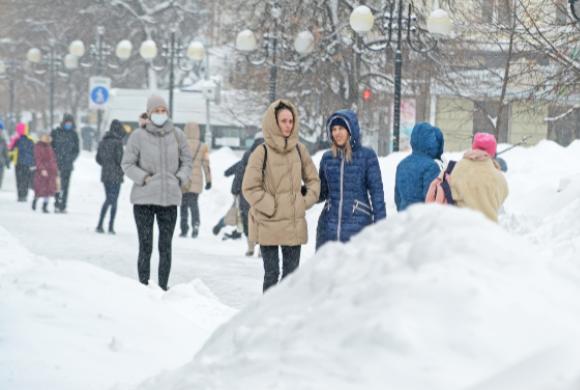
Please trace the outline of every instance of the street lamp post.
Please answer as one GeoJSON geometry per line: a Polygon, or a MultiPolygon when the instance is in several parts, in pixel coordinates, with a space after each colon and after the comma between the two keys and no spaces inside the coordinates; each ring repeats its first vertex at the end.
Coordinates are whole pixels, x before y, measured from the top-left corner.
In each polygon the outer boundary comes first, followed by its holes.
{"type": "Polygon", "coordinates": [[[21,72],[22,68],[22,64],[19,60],[13,59],[6,60],[0,61],[0,79],[7,79],[9,84],[9,119],[7,125],[11,133],[14,129],[14,126],[16,117],[15,110],[15,83],[17,75],[21,72]]]}
{"type": "Polygon", "coordinates": [[[34,73],[41,75],[48,73],[49,79],[49,95],[50,129],[52,129],[54,125],[54,101],[56,78],[58,76],[66,77],[69,75],[63,72],[63,68],[68,70],[72,70],[78,68],[78,59],[74,56],[70,54],[63,56],[57,54],[56,41],[51,39],[48,47],[43,50],[48,53],[48,57],[45,58],[41,50],[37,48],[32,48],[27,51],[27,61],[37,67],[33,68],[34,73]],[[39,65],[44,65],[46,69],[41,69],[39,65]]]}
{"type": "MultiPolygon", "coordinates": [[[[120,65],[115,62],[107,62],[108,58],[113,57],[113,47],[105,42],[104,38],[105,30],[104,26],[97,26],[97,32],[95,42],[89,45],[89,51],[90,59],[86,61],[80,61],[81,66],[87,68],[95,68],[95,76],[104,76],[105,66],[116,70],[120,65]]],[[[129,40],[125,39],[118,43],[114,52],[115,56],[121,61],[125,61],[131,56],[132,44],[129,40]]],[[[69,54],[79,59],[83,57],[86,51],[84,43],[80,40],[74,40],[69,47],[69,54]]],[[[97,139],[100,139],[103,113],[103,109],[97,109],[97,139]]]]}
{"type": "MultiPolygon", "coordinates": [[[[277,95],[277,79],[278,67],[281,63],[280,58],[281,53],[287,46],[280,37],[279,26],[279,20],[281,16],[281,10],[275,1],[272,1],[270,8],[270,13],[274,22],[271,30],[263,35],[264,48],[261,53],[257,49],[258,47],[255,33],[248,29],[242,31],[237,35],[236,44],[236,49],[245,54],[248,61],[254,65],[259,66],[265,64],[269,64],[270,68],[269,89],[269,98],[271,102],[275,100],[277,95]]],[[[301,56],[305,56],[312,52],[314,48],[314,37],[310,31],[303,31],[295,37],[293,50],[301,56]]],[[[289,68],[297,68],[298,66],[296,61],[282,63],[289,68]]]]}
{"type": "Polygon", "coordinates": [[[160,71],[168,67],[169,71],[169,115],[173,118],[174,104],[175,72],[176,67],[185,72],[190,72],[193,68],[189,62],[190,60],[201,61],[205,55],[204,47],[201,43],[196,41],[192,42],[186,50],[180,39],[177,36],[177,27],[175,26],[171,29],[168,41],[162,44],[162,49],[161,56],[165,62],[161,64],[155,64],[154,61],[158,53],[157,44],[152,40],[146,40],[141,44],[140,51],[141,57],[150,62],[151,67],[156,71],[160,71]]]}
{"type": "Polygon", "coordinates": [[[575,8],[577,1],[578,0],[569,0],[569,1],[571,12],[574,18],[578,21],[580,21],[580,16],[577,12],[575,8]]]}
{"type": "MultiPolygon", "coordinates": [[[[416,17],[413,13],[412,1],[405,8],[403,0],[391,0],[386,2],[382,11],[376,19],[378,21],[377,26],[380,32],[380,38],[371,42],[362,43],[366,49],[374,51],[385,51],[392,47],[393,35],[395,40],[394,76],[393,151],[399,151],[400,143],[401,90],[402,82],[403,59],[402,55],[403,33],[406,32],[406,40],[410,48],[415,52],[426,53],[435,49],[437,45],[437,39],[429,43],[425,42],[422,33],[429,32],[436,35],[448,35],[452,29],[452,23],[447,13],[441,9],[437,9],[432,12],[427,22],[428,31],[418,27],[416,21],[416,17]],[[407,16],[403,14],[407,7],[407,16]]],[[[370,9],[366,6],[359,6],[352,11],[350,18],[350,25],[355,32],[362,34],[369,32],[375,23],[375,17],[370,9]]]]}

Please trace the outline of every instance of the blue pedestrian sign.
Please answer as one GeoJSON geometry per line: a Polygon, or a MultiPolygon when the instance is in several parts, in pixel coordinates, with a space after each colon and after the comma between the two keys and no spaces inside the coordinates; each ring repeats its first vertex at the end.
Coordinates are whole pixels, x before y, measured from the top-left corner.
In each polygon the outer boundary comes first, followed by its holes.
{"type": "Polygon", "coordinates": [[[107,103],[109,98],[109,92],[107,88],[100,86],[96,86],[91,92],[91,99],[95,105],[103,105],[107,103]]]}
{"type": "Polygon", "coordinates": [[[102,77],[91,77],[89,84],[89,109],[105,109],[110,99],[110,88],[111,82],[110,78],[102,77]]]}

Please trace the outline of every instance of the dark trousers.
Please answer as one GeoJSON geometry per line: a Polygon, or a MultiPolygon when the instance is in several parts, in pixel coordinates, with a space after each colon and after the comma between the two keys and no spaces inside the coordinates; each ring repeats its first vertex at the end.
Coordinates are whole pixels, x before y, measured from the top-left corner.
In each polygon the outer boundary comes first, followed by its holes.
{"type": "Polygon", "coordinates": [[[240,211],[241,220],[242,218],[243,231],[246,237],[249,237],[249,232],[248,217],[249,219],[248,211],[250,210],[246,210],[242,209],[240,211]]]}
{"type": "Polygon", "coordinates": [[[114,222],[117,210],[117,203],[121,187],[121,183],[103,183],[106,197],[105,201],[102,206],[98,225],[99,229],[103,227],[104,220],[108,209],[110,206],[109,232],[110,231],[114,230],[114,222]]]}
{"type": "Polygon", "coordinates": [[[181,221],[180,225],[182,234],[187,234],[189,227],[189,215],[191,215],[191,224],[192,228],[198,227],[200,222],[198,201],[199,193],[188,192],[183,194],[182,198],[182,202],[180,208],[180,213],[181,221]]]}
{"type": "Polygon", "coordinates": [[[16,165],[15,169],[17,190],[18,200],[21,201],[26,201],[28,193],[31,183],[32,177],[32,172],[30,171],[30,167],[23,165],[16,165]]]}
{"type": "MultiPolygon", "coordinates": [[[[278,282],[280,272],[279,269],[279,246],[266,246],[260,245],[264,266],[264,275],[263,290],[264,292],[269,288],[277,284],[278,282]]],[[[298,268],[300,258],[301,246],[281,246],[283,258],[282,261],[282,278],[284,278],[298,268]]]]}
{"type": "Polygon", "coordinates": [[[159,255],[158,282],[160,287],[165,290],[167,289],[169,276],[171,267],[172,247],[172,240],[177,218],[177,206],[171,206],[165,207],[153,205],[134,205],[134,216],[138,231],[139,245],[138,268],[138,274],[140,282],[144,284],[148,284],[150,273],[150,262],[153,246],[153,229],[155,217],[156,217],[159,230],[159,238],[158,245],[159,255]]]}
{"type": "Polygon", "coordinates": [[[57,193],[55,197],[55,208],[62,210],[66,210],[67,204],[69,187],[72,170],[61,170],[59,171],[61,187],[60,192],[57,193]]]}

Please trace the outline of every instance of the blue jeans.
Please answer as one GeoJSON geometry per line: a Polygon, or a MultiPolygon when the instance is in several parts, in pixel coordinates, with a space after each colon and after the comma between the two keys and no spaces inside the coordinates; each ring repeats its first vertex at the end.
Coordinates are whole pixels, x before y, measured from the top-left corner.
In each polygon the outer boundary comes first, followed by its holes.
{"type": "Polygon", "coordinates": [[[111,207],[109,225],[109,231],[114,231],[114,222],[117,210],[117,203],[121,187],[121,183],[103,183],[105,191],[106,197],[105,201],[102,206],[98,226],[99,228],[103,228],[104,219],[106,214],[109,207],[111,207]]]}

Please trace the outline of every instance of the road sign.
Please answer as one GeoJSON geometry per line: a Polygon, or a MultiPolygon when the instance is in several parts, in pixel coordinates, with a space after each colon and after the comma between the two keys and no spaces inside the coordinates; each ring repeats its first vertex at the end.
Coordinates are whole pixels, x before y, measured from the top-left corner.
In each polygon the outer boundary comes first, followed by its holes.
{"type": "Polygon", "coordinates": [[[89,83],[89,109],[105,109],[110,99],[110,91],[111,79],[104,77],[91,77],[89,83]]]}

